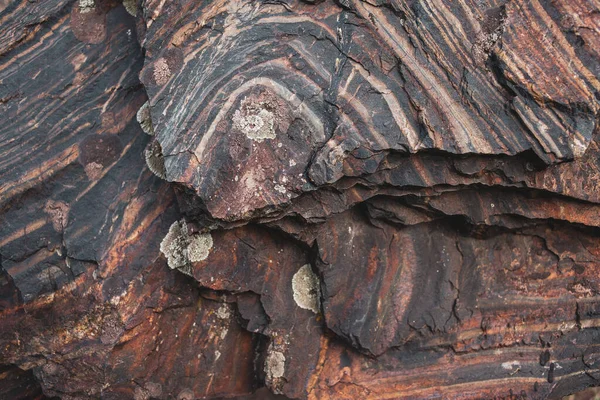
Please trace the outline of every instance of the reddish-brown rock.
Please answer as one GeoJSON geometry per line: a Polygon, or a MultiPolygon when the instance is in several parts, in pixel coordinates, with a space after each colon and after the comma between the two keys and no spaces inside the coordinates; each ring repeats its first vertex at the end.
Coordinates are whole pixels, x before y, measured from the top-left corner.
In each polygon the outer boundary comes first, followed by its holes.
{"type": "Polygon", "coordinates": [[[600,100],[600,4],[596,1],[450,1],[402,0],[169,1],[53,0],[38,2],[0,1],[0,399],[284,399],[557,398],[600,384],[600,100]]]}

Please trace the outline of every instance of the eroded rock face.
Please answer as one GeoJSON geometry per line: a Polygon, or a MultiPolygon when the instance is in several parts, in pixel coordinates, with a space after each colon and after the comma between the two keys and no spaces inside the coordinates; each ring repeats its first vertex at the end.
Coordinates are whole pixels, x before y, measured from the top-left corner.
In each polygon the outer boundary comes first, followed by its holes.
{"type": "Polygon", "coordinates": [[[600,340],[600,144],[598,140],[600,24],[594,1],[298,1],[124,1],[52,1],[32,3],[15,0],[4,5],[0,30],[0,237],[0,395],[27,398],[180,399],[245,397],[264,387],[281,398],[315,399],[422,398],[557,398],[600,382],[598,344],[600,340]]]}

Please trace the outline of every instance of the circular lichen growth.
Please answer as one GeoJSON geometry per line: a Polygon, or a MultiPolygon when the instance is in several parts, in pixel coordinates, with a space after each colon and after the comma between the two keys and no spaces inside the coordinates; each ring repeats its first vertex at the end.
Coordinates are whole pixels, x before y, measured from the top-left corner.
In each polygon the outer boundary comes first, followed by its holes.
{"type": "Polygon", "coordinates": [[[188,257],[191,262],[199,262],[205,260],[208,256],[213,244],[212,236],[208,233],[203,234],[198,234],[190,236],[190,241],[188,245],[188,257]]]}
{"type": "Polygon", "coordinates": [[[187,254],[187,246],[189,242],[187,232],[187,226],[184,220],[173,222],[168,233],[162,241],[160,245],[160,251],[166,256],[169,267],[174,269],[186,265],[188,259],[187,254]]]}
{"type": "Polygon", "coordinates": [[[162,179],[166,179],[166,171],[164,162],[164,158],[162,152],[162,148],[159,142],[155,140],[156,141],[151,142],[148,147],[145,151],[145,157],[146,163],[150,171],[162,179]]]}
{"type": "Polygon", "coordinates": [[[96,7],[95,1],[93,0],[79,0],[79,8],[81,13],[88,13],[94,11],[96,7]]]}
{"type": "Polygon", "coordinates": [[[275,139],[276,135],[274,126],[275,122],[274,113],[263,107],[263,104],[243,104],[241,108],[235,111],[233,118],[233,127],[244,133],[249,138],[256,141],[261,142],[266,139],[275,139]]]}
{"type": "Polygon", "coordinates": [[[154,135],[154,130],[151,117],[150,110],[149,102],[145,102],[140,108],[136,114],[136,118],[142,129],[146,134],[150,135],[154,135]]]}
{"type": "Polygon", "coordinates": [[[318,277],[313,272],[309,264],[306,264],[300,268],[292,278],[292,285],[293,297],[296,303],[299,307],[313,311],[315,313],[319,313],[320,303],[320,283],[318,277]]]}
{"type": "Polygon", "coordinates": [[[205,260],[208,256],[213,245],[213,240],[210,233],[194,234],[190,235],[185,220],[173,222],[168,233],[162,241],[160,245],[160,251],[166,256],[169,267],[173,269],[180,269],[184,272],[188,272],[191,263],[205,260]]]}
{"type": "Polygon", "coordinates": [[[137,0],[123,0],[123,5],[128,13],[133,16],[137,16],[137,0]]]}

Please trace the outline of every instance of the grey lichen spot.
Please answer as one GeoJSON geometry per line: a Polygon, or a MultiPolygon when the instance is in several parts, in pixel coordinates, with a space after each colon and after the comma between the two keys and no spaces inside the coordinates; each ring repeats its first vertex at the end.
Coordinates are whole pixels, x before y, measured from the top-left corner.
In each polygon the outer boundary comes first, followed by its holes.
{"type": "Polygon", "coordinates": [[[142,129],[146,134],[150,135],[154,135],[154,131],[152,122],[151,118],[149,102],[145,102],[140,108],[136,114],[136,118],[142,129]]]}
{"type": "Polygon", "coordinates": [[[263,103],[258,103],[242,102],[241,108],[235,111],[233,117],[233,127],[243,133],[249,138],[256,141],[261,142],[266,139],[276,139],[275,127],[275,117],[273,113],[265,108],[263,103]]]}
{"type": "Polygon", "coordinates": [[[222,304],[220,308],[218,309],[216,314],[219,319],[225,320],[229,318],[230,316],[230,311],[226,304],[222,304]]]}
{"type": "Polygon", "coordinates": [[[156,141],[151,142],[147,149],[145,151],[145,157],[146,163],[150,171],[162,179],[166,179],[166,171],[164,163],[164,158],[162,152],[162,148],[159,142],[155,140],[156,141]]]}
{"type": "Polygon", "coordinates": [[[186,265],[187,259],[187,247],[188,241],[187,226],[184,220],[173,222],[168,233],[160,244],[160,250],[167,258],[168,265],[173,269],[186,265]]]}
{"type": "Polygon", "coordinates": [[[188,246],[188,254],[190,262],[197,262],[205,260],[208,256],[213,244],[212,236],[208,233],[203,234],[198,234],[191,236],[190,242],[188,246]]]}
{"type": "Polygon", "coordinates": [[[137,1],[135,0],[123,0],[123,5],[128,13],[133,16],[135,17],[137,14],[137,1]]]}
{"type": "Polygon", "coordinates": [[[267,379],[271,384],[276,386],[277,381],[284,376],[285,370],[285,363],[286,359],[283,353],[279,351],[274,350],[272,345],[268,348],[268,353],[265,362],[264,371],[267,379]]]}
{"type": "Polygon", "coordinates": [[[293,297],[296,303],[299,307],[313,311],[314,313],[318,313],[320,308],[320,283],[318,277],[313,272],[309,264],[306,264],[300,268],[292,278],[292,285],[293,297]]]}
{"type": "Polygon", "coordinates": [[[95,0],[79,0],[79,7],[80,13],[87,13],[95,10],[95,0]]]}
{"type": "Polygon", "coordinates": [[[272,340],[267,350],[267,355],[265,359],[264,366],[265,380],[269,388],[276,394],[282,394],[284,386],[286,382],[285,373],[285,366],[286,360],[285,353],[286,349],[289,344],[289,338],[286,336],[280,336],[277,332],[273,332],[272,340]]]}
{"type": "Polygon", "coordinates": [[[153,73],[154,79],[157,85],[163,85],[167,83],[171,77],[172,74],[166,59],[162,57],[156,61],[154,66],[153,73]]]}
{"type": "Polygon", "coordinates": [[[88,178],[89,179],[93,181],[97,180],[102,176],[103,166],[100,164],[96,162],[93,162],[86,164],[84,168],[86,174],[88,178]]]}
{"type": "Polygon", "coordinates": [[[189,235],[186,221],[182,220],[173,223],[170,228],[168,233],[162,241],[160,245],[160,251],[166,256],[169,267],[173,269],[179,269],[186,273],[191,273],[190,263],[201,261],[207,258],[213,245],[212,237],[210,233],[196,234],[189,235]]]}
{"type": "Polygon", "coordinates": [[[287,190],[283,185],[277,184],[274,187],[275,190],[282,194],[286,194],[287,190]]]}

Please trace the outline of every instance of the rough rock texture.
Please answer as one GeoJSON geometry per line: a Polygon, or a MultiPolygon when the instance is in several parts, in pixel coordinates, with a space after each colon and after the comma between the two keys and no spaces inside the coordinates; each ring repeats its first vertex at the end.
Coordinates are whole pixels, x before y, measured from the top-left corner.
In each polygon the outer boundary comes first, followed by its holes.
{"type": "Polygon", "coordinates": [[[0,5],[0,399],[191,399],[202,398],[279,399],[558,398],[600,384],[600,2],[596,0],[310,0],[119,1],[107,0],[3,0],[0,5]]]}

